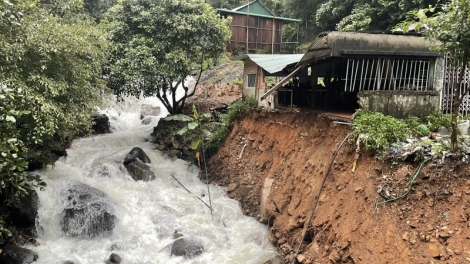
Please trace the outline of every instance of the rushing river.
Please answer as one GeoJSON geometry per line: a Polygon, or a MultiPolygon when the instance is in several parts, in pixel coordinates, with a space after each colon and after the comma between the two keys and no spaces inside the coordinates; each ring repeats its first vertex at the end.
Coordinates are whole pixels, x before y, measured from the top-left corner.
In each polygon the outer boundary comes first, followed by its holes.
{"type": "MultiPolygon", "coordinates": [[[[122,264],[161,263],[263,263],[275,257],[276,252],[268,241],[266,228],[254,219],[243,215],[236,201],[228,198],[223,187],[210,185],[210,192],[215,213],[212,218],[210,211],[195,195],[209,203],[207,186],[198,179],[198,169],[182,160],[165,157],[148,140],[150,134],[158,122],[159,117],[153,119],[152,124],[142,126],[140,118],[140,108],[142,103],[160,105],[157,98],[136,99],[128,99],[101,112],[108,115],[114,133],[77,139],[67,151],[68,156],[57,161],[54,167],[38,172],[48,184],[46,191],[38,191],[40,202],[38,224],[40,246],[30,248],[39,253],[38,263],[56,264],[65,261],[72,261],[76,264],[91,264],[104,263],[113,252],[122,258],[122,264]],[[86,184],[106,193],[112,202],[117,221],[111,235],[92,239],[67,237],[61,229],[60,221],[64,206],[61,196],[66,188],[77,181],[86,184]],[[151,161],[150,166],[157,176],[156,180],[148,182],[134,181],[122,165],[123,157],[134,147],[140,147],[146,152],[151,161]],[[164,248],[173,242],[173,233],[175,229],[187,235],[197,238],[204,247],[204,253],[192,259],[170,256],[171,247],[164,248]],[[173,175],[194,194],[188,193],[169,175],[173,175]]],[[[163,107],[160,117],[167,115],[163,107]]]]}

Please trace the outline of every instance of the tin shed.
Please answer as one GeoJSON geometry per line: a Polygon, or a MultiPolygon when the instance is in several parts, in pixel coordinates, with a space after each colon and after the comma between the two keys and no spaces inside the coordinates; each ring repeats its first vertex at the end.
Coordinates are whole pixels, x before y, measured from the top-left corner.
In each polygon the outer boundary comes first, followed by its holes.
{"type": "MultiPolygon", "coordinates": [[[[308,106],[315,108],[321,108],[352,111],[360,107],[373,111],[378,111],[398,117],[405,117],[410,115],[421,116],[439,111],[440,97],[443,81],[444,63],[443,56],[437,52],[430,51],[431,43],[418,36],[407,35],[379,34],[352,32],[323,32],[315,39],[297,65],[299,69],[307,69],[310,74],[309,97],[308,106]]],[[[284,80],[262,96],[263,98],[282,86],[284,80]]]]}

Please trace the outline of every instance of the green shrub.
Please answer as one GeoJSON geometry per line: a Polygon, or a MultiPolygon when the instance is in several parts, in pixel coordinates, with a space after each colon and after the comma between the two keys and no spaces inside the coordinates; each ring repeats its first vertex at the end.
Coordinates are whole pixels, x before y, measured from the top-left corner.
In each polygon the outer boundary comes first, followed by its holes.
{"type": "Polygon", "coordinates": [[[353,133],[356,139],[362,134],[363,135],[361,139],[367,149],[378,150],[383,150],[389,148],[394,142],[402,142],[412,135],[405,121],[394,118],[390,116],[386,116],[381,113],[377,112],[359,111],[354,120],[353,133]]]}
{"type": "Polygon", "coordinates": [[[239,100],[235,102],[228,106],[226,114],[221,114],[219,117],[221,125],[222,124],[217,132],[213,134],[212,138],[209,141],[204,147],[204,151],[207,159],[215,155],[218,150],[223,143],[230,132],[230,126],[237,116],[249,110],[257,105],[256,99],[252,97],[248,97],[243,100],[239,100]]]}
{"type": "Polygon", "coordinates": [[[427,136],[430,134],[430,130],[423,122],[420,118],[416,117],[411,117],[405,120],[405,121],[410,130],[412,131],[413,135],[415,135],[419,137],[427,136]]]}
{"type": "Polygon", "coordinates": [[[425,118],[429,125],[429,130],[433,132],[437,132],[441,127],[445,127],[449,129],[451,128],[451,115],[448,114],[436,113],[425,118]]]}

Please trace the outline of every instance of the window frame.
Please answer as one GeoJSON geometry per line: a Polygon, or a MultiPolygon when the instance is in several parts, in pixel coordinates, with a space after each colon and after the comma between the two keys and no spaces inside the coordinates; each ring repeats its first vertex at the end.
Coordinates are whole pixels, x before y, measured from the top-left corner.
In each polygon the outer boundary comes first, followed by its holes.
{"type": "Polygon", "coordinates": [[[250,74],[246,74],[246,88],[249,89],[255,89],[256,87],[257,74],[255,73],[248,73],[250,74]],[[253,77],[254,75],[254,79],[252,81],[251,79],[252,83],[253,86],[250,86],[251,82],[250,81],[250,77],[253,77]]]}

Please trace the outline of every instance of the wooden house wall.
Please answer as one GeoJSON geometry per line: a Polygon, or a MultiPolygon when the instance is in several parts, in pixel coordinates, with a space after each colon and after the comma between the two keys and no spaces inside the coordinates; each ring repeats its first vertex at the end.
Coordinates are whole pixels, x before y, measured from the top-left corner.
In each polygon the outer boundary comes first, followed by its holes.
{"type": "Polygon", "coordinates": [[[247,47],[247,25],[248,27],[248,51],[257,50],[266,50],[271,52],[273,47],[274,52],[281,52],[282,34],[282,20],[274,20],[274,46],[272,37],[273,31],[273,19],[261,17],[244,15],[232,15],[232,22],[230,26],[232,32],[232,36],[227,47],[227,51],[232,51],[236,46],[247,47]]]}

